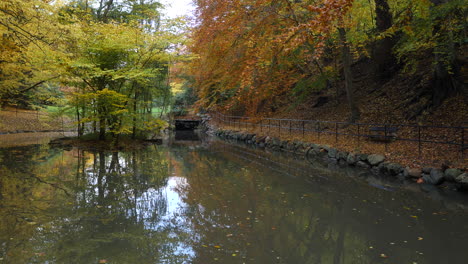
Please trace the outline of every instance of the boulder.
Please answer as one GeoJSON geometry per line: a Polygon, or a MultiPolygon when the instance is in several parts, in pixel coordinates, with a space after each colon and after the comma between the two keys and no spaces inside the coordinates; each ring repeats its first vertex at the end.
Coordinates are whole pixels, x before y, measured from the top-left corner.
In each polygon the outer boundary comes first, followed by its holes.
{"type": "Polygon", "coordinates": [[[381,163],[385,160],[385,157],[382,155],[376,154],[372,154],[367,157],[367,159],[370,165],[375,166],[376,166],[381,163]]]}
{"type": "Polygon", "coordinates": [[[389,163],[387,164],[386,165],[386,169],[389,174],[393,176],[395,176],[399,174],[402,170],[402,166],[400,164],[394,163],[389,163]]]}
{"type": "Polygon", "coordinates": [[[247,140],[253,140],[253,138],[257,135],[253,134],[247,134],[246,139],[247,140]]]}
{"type": "Polygon", "coordinates": [[[463,185],[468,186],[468,173],[464,173],[459,175],[455,178],[455,182],[459,183],[463,185]]]}
{"type": "Polygon", "coordinates": [[[330,151],[331,147],[327,145],[318,145],[320,149],[323,149],[328,152],[330,151]]]}
{"type": "Polygon", "coordinates": [[[437,169],[432,169],[430,173],[423,176],[424,182],[430,184],[437,185],[441,184],[444,180],[444,175],[442,171],[437,169]]]}
{"type": "Polygon", "coordinates": [[[281,142],[280,139],[276,138],[272,138],[271,143],[271,145],[276,146],[281,146],[281,142]]]}
{"type": "Polygon", "coordinates": [[[425,166],[422,170],[423,173],[426,174],[430,174],[432,169],[433,168],[426,167],[425,166]]]}
{"type": "Polygon", "coordinates": [[[329,148],[328,153],[328,157],[331,158],[337,158],[337,150],[334,148],[329,148]]]}
{"type": "Polygon", "coordinates": [[[354,153],[349,153],[346,160],[347,160],[348,165],[355,165],[357,161],[356,155],[352,154],[354,153]]]}
{"type": "Polygon", "coordinates": [[[420,178],[422,174],[422,173],[421,169],[417,168],[412,168],[406,167],[404,173],[405,177],[410,178],[420,178]]]}
{"type": "Polygon", "coordinates": [[[297,145],[296,142],[294,142],[290,141],[287,145],[287,149],[291,151],[295,151],[297,149],[297,145]]]}
{"type": "Polygon", "coordinates": [[[347,160],[348,153],[346,152],[338,152],[337,156],[336,157],[337,159],[342,160],[347,160]]]}
{"type": "Polygon", "coordinates": [[[445,170],[444,175],[446,180],[449,181],[453,182],[458,176],[462,174],[462,171],[459,169],[454,168],[450,168],[450,169],[445,170]]]}
{"type": "Polygon", "coordinates": [[[368,157],[368,155],[366,154],[358,154],[357,157],[358,161],[361,161],[366,162],[368,157]]]}
{"type": "Polygon", "coordinates": [[[306,144],[301,142],[300,142],[296,144],[296,151],[300,152],[301,153],[305,153],[305,152],[308,148],[306,144]]]}
{"type": "Polygon", "coordinates": [[[311,146],[316,152],[320,152],[320,146],[316,144],[312,144],[311,146]]]}
{"type": "Polygon", "coordinates": [[[371,167],[366,163],[363,161],[358,161],[356,164],[356,166],[363,168],[367,168],[367,169],[371,167]]]}

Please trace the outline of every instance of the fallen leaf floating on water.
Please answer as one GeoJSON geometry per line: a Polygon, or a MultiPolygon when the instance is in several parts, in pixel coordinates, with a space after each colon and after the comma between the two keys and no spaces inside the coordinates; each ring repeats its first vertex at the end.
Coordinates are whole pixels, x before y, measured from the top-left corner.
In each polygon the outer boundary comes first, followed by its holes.
{"type": "Polygon", "coordinates": [[[383,258],[388,258],[388,256],[387,255],[382,253],[381,255],[380,253],[380,257],[383,258]]]}
{"type": "Polygon", "coordinates": [[[418,237],[419,242],[420,240],[424,240],[423,239],[422,237],[418,237]]]}
{"type": "Polygon", "coordinates": [[[218,249],[222,247],[218,245],[215,245],[214,248],[218,248],[218,249]]]}
{"type": "Polygon", "coordinates": [[[101,264],[109,262],[105,259],[103,259],[99,260],[99,262],[101,264]]]}

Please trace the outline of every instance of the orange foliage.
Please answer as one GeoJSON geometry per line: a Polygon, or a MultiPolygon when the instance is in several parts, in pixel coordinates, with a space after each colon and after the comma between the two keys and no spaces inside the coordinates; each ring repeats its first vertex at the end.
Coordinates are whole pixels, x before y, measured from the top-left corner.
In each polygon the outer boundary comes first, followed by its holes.
{"type": "Polygon", "coordinates": [[[261,110],[262,105],[274,103],[274,98],[285,94],[295,83],[316,70],[314,64],[315,60],[322,57],[326,46],[325,42],[334,31],[351,6],[353,0],[326,0],[293,2],[289,1],[265,0],[248,1],[236,0],[229,1],[215,0],[197,0],[198,25],[193,34],[194,41],[191,50],[199,56],[191,65],[192,73],[195,77],[195,87],[197,87],[201,106],[208,108],[220,106],[226,110],[244,106],[246,114],[253,114],[261,110]]]}

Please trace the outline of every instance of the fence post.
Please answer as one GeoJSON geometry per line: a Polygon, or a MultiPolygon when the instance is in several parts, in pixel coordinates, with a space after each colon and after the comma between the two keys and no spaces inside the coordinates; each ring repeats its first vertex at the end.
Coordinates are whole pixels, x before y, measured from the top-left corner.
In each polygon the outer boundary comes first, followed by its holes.
{"type": "Polygon", "coordinates": [[[461,156],[463,161],[464,157],[464,144],[465,146],[464,141],[464,132],[465,128],[463,127],[461,127],[461,156]]]}
{"type": "Polygon", "coordinates": [[[263,119],[260,119],[260,132],[264,132],[262,131],[263,129],[262,130],[263,125],[262,122],[263,124],[263,119]]]}
{"type": "Polygon", "coordinates": [[[384,128],[384,136],[385,148],[385,152],[387,152],[387,144],[388,146],[387,141],[387,126],[385,123],[384,128]]]}
{"type": "Polygon", "coordinates": [[[418,125],[418,144],[419,158],[421,157],[421,126],[418,125]]]}
{"type": "Polygon", "coordinates": [[[304,140],[305,138],[305,121],[302,121],[302,136],[304,140]]]}
{"type": "Polygon", "coordinates": [[[268,134],[270,134],[271,126],[271,119],[268,119],[268,134]]]}
{"type": "Polygon", "coordinates": [[[338,143],[338,124],[336,121],[335,126],[335,143],[338,143]]]}
{"type": "Polygon", "coordinates": [[[289,120],[289,136],[291,136],[292,130],[292,120],[289,120]]]}
{"type": "Polygon", "coordinates": [[[320,122],[317,122],[317,127],[316,127],[318,139],[319,142],[320,140],[320,122]]]}
{"type": "Polygon", "coordinates": [[[357,124],[357,133],[358,141],[357,139],[358,143],[358,147],[360,147],[360,126],[361,125],[357,124]]]}
{"type": "Polygon", "coordinates": [[[281,120],[278,120],[278,131],[279,133],[278,137],[281,137],[281,120]]]}

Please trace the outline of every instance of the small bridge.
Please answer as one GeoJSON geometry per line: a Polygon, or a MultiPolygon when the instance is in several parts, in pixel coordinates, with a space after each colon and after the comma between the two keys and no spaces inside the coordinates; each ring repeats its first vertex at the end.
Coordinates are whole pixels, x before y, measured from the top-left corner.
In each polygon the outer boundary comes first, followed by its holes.
{"type": "Polygon", "coordinates": [[[201,123],[201,121],[203,120],[189,117],[178,118],[176,117],[174,121],[175,123],[175,129],[178,130],[193,130],[197,128],[201,123]]]}

